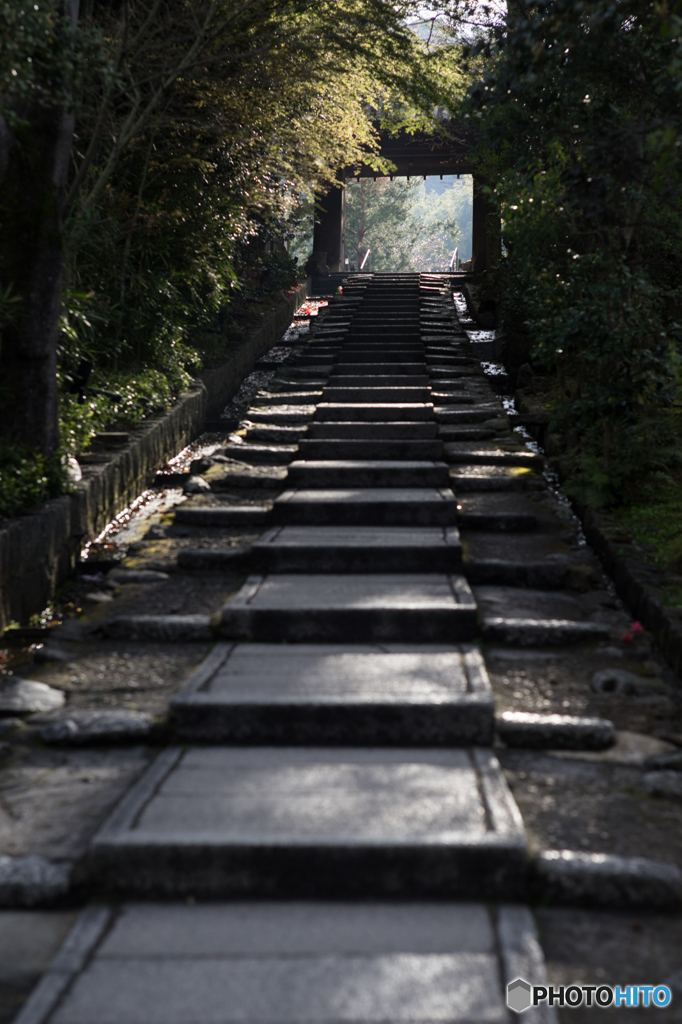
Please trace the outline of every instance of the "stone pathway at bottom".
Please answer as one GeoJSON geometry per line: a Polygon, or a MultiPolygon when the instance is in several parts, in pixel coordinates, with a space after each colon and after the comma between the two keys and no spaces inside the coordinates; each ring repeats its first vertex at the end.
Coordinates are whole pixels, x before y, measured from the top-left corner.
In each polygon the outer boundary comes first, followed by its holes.
{"type": "MultiPolygon", "coordinates": [[[[375,275],[349,281],[320,328],[259,397],[224,454],[278,492],[272,503],[185,504],[175,519],[219,530],[237,521],[266,529],[247,550],[183,550],[184,569],[241,565],[251,574],[214,616],[113,615],[101,622],[105,636],[171,641],[220,639],[170,704],[177,745],[161,750],[92,840],[82,871],[84,889],[99,898],[82,912],[53,964],[17,1018],[17,1024],[298,1024],[509,1021],[508,984],[522,1003],[528,985],[546,986],[546,969],[527,900],[539,887],[560,901],[576,885],[588,900],[618,884],[665,899],[677,883],[673,874],[641,878],[631,865],[596,864],[578,851],[535,854],[492,745],[502,737],[509,748],[600,749],[614,743],[611,723],[498,711],[479,644],[482,637],[507,662],[610,642],[623,614],[574,584],[595,572],[575,542],[575,526],[536,473],[543,461],[511,438],[500,402],[492,393],[453,314],[449,290],[437,276],[375,275]]],[[[205,475],[213,487],[238,485],[231,463],[216,463],[205,475]]],[[[557,1011],[543,1003],[524,1012],[523,1021],[552,1024],[557,1011]]]]}

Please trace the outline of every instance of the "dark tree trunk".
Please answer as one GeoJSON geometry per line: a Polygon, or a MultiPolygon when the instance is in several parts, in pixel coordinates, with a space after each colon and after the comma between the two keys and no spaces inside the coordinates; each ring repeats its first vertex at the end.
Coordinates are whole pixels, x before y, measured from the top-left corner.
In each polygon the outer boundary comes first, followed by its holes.
{"type": "MultiPolygon", "coordinates": [[[[62,106],[25,107],[14,110],[21,120],[20,127],[12,131],[0,113],[0,288],[4,291],[11,285],[11,294],[18,298],[17,315],[0,327],[0,439],[32,445],[49,455],[58,445],[56,361],[62,282],[62,201],[67,178],[74,126],[74,116],[62,106]]],[[[65,0],[64,7],[74,23],[77,16],[77,0],[65,0]]]]}

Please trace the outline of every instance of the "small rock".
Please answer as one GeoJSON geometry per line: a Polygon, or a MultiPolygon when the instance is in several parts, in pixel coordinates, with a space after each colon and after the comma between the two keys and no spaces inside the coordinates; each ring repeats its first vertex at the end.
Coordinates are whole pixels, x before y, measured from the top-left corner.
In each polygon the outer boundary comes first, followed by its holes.
{"type": "Polygon", "coordinates": [[[82,482],[83,476],[81,468],[77,460],[73,457],[69,457],[66,461],[65,467],[67,479],[72,483],[82,482]]]}
{"type": "Polygon", "coordinates": [[[538,854],[532,868],[531,883],[535,897],[544,901],[592,906],[606,906],[615,908],[658,907],[669,909],[682,901],[682,873],[675,865],[643,858],[629,858],[599,853],[587,853],[569,850],[548,850],[538,854]]]}
{"type": "Polygon", "coordinates": [[[499,737],[510,747],[522,747],[528,749],[601,750],[611,747],[615,740],[615,728],[612,722],[605,719],[552,714],[546,715],[518,712],[506,712],[496,718],[496,726],[499,737]]]}
{"type": "Polygon", "coordinates": [[[89,743],[122,742],[139,739],[148,735],[153,723],[152,716],[146,713],[122,710],[120,711],[75,712],[66,717],[51,722],[41,729],[40,737],[46,743],[81,745],[89,743]]]}
{"type": "Polygon", "coordinates": [[[655,755],[671,753],[675,750],[673,745],[655,737],[644,734],[622,730],[616,730],[614,745],[608,749],[600,752],[574,751],[552,751],[552,755],[559,758],[628,765],[635,766],[643,766],[647,759],[655,755]]]}
{"type": "Polygon", "coordinates": [[[675,751],[670,753],[654,755],[645,761],[644,766],[648,771],[658,771],[667,770],[671,771],[682,772],[682,751],[675,751]]]}
{"type": "Polygon", "coordinates": [[[594,673],[591,683],[592,689],[596,692],[606,694],[629,695],[650,695],[654,693],[667,693],[667,688],[664,683],[657,679],[645,678],[639,675],[619,669],[605,669],[594,673]]]}
{"type": "Polygon", "coordinates": [[[46,644],[42,647],[37,649],[34,653],[34,662],[37,664],[42,664],[49,661],[53,661],[65,663],[73,660],[73,655],[62,649],[46,644]]]}
{"type": "Polygon", "coordinates": [[[6,736],[12,733],[16,730],[20,730],[25,728],[24,722],[18,718],[11,717],[0,719],[0,737],[6,736]]]}
{"type": "Polygon", "coordinates": [[[26,714],[51,711],[63,707],[65,701],[65,697],[63,692],[41,682],[26,680],[14,677],[9,677],[9,681],[0,687],[0,714],[26,714]]]}
{"type": "Polygon", "coordinates": [[[650,796],[674,799],[682,799],[682,774],[674,770],[658,770],[648,772],[643,775],[640,783],[643,790],[650,796]]]}
{"type": "Polygon", "coordinates": [[[52,903],[69,891],[71,865],[53,863],[41,856],[34,855],[21,857],[15,857],[0,855],[0,907],[30,907],[52,903]]]}
{"type": "Polygon", "coordinates": [[[86,592],[85,599],[95,603],[105,603],[113,601],[114,599],[112,595],[101,591],[86,592]]]}
{"type": "Polygon", "coordinates": [[[148,569],[112,569],[107,576],[107,580],[116,584],[137,583],[147,583],[158,582],[169,579],[169,573],[148,569]]]}
{"type": "Polygon", "coordinates": [[[189,480],[184,484],[183,491],[186,494],[193,494],[206,492],[211,490],[209,483],[200,476],[190,476],[189,480]]]}

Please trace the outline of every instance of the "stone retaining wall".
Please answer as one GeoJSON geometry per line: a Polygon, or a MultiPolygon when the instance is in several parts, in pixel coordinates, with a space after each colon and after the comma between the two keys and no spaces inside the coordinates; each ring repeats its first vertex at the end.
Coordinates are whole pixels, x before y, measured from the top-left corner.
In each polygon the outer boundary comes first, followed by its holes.
{"type": "Polygon", "coordinates": [[[651,632],[668,663],[678,676],[682,676],[682,610],[664,606],[659,590],[666,584],[666,572],[654,565],[633,538],[626,534],[615,519],[607,514],[576,503],[574,507],[581,520],[587,541],[599,556],[606,570],[613,580],[618,595],[647,630],[651,632]]]}
{"type": "Polygon", "coordinates": [[[284,301],[267,321],[238,344],[221,367],[202,374],[200,384],[180,397],[168,411],[145,420],[124,447],[106,453],[101,463],[83,465],[83,480],[72,493],[45,503],[22,517],[8,521],[0,527],[0,632],[13,620],[23,623],[47,606],[58,588],[73,572],[83,546],[97,536],[111,520],[152,483],[158,468],[200,434],[204,421],[218,417],[258,359],[279,340],[290,324],[295,310],[310,292],[307,280],[284,301]]]}

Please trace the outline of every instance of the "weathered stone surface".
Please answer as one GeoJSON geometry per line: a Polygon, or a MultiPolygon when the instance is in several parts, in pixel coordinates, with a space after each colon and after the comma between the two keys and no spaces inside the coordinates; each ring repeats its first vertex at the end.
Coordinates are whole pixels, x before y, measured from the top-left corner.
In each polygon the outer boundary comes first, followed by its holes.
{"type": "Polygon", "coordinates": [[[433,405],[429,402],[410,402],[406,401],[394,402],[375,402],[371,404],[366,403],[321,401],[316,408],[314,420],[326,422],[334,421],[373,422],[400,421],[410,422],[431,420],[433,415],[433,405]]]}
{"type": "Polygon", "coordinates": [[[183,488],[184,494],[195,494],[210,491],[210,484],[200,476],[190,476],[183,488]]]}
{"type": "Polygon", "coordinates": [[[641,779],[641,787],[649,796],[682,800],[682,775],[679,771],[666,769],[646,772],[641,779]]]}
{"type": "Polygon", "coordinates": [[[65,697],[62,691],[40,682],[9,676],[0,686],[0,715],[7,714],[26,714],[51,711],[62,707],[65,701],[65,697]]]}
{"type": "Polygon", "coordinates": [[[137,584],[155,583],[164,581],[170,578],[168,573],[155,570],[133,569],[124,569],[112,569],[107,574],[107,580],[119,585],[132,583],[137,584]]]}
{"type": "Polygon", "coordinates": [[[682,751],[678,750],[677,751],[661,754],[657,754],[649,758],[645,761],[644,766],[648,771],[682,771],[682,751]]]}
{"type": "Polygon", "coordinates": [[[564,850],[548,850],[541,853],[535,858],[532,871],[532,884],[538,898],[550,902],[629,909],[637,907],[670,909],[682,901],[682,873],[675,865],[643,858],[628,858],[611,855],[564,850]]]}
{"type": "Polygon", "coordinates": [[[446,487],[449,481],[447,466],[443,463],[427,460],[352,459],[346,458],[336,460],[330,459],[295,461],[289,467],[287,484],[292,487],[349,488],[381,488],[446,487]]]}
{"type": "Polygon", "coordinates": [[[271,529],[253,544],[252,563],[254,571],[268,573],[277,572],[338,573],[431,572],[459,572],[461,568],[461,544],[457,528],[427,527],[318,526],[314,527],[284,526],[271,529]]]}
{"type": "Polygon", "coordinates": [[[221,506],[190,507],[183,505],[176,509],[174,517],[176,523],[203,528],[214,527],[255,526],[265,526],[271,515],[272,505],[245,505],[221,506]]]}
{"type": "Polygon", "coordinates": [[[282,645],[257,644],[219,645],[198,668],[170,706],[175,730],[182,738],[218,742],[284,743],[342,743],[436,745],[491,744],[493,701],[486,670],[479,652],[473,647],[456,648],[400,645],[282,645]]]}
{"type": "Polygon", "coordinates": [[[495,758],[487,751],[350,748],[211,747],[165,751],[125,798],[92,843],[90,859],[94,879],[120,892],[158,894],[309,896],[404,895],[518,898],[525,874],[526,846],[521,820],[495,758]]]}
{"type": "Polygon", "coordinates": [[[615,740],[615,729],[613,723],[604,719],[552,714],[548,715],[519,712],[504,712],[496,718],[496,727],[498,734],[507,746],[534,749],[597,750],[607,749],[612,746],[615,740]]]}
{"type": "Polygon", "coordinates": [[[495,642],[524,647],[541,646],[563,646],[569,644],[594,641],[609,636],[609,628],[597,623],[555,619],[544,620],[540,619],[522,618],[486,617],[483,622],[483,638],[489,642],[495,642]]]}
{"type": "Polygon", "coordinates": [[[356,525],[416,526],[455,525],[457,517],[457,504],[451,490],[443,488],[394,488],[322,489],[294,489],[283,492],[274,503],[272,517],[277,525],[356,525]]]}
{"type": "Polygon", "coordinates": [[[93,743],[103,743],[137,741],[148,736],[153,724],[152,716],[145,713],[126,710],[92,711],[74,711],[44,726],[40,731],[42,741],[49,744],[82,745],[93,743]]]}
{"type": "Polygon", "coordinates": [[[281,575],[251,576],[230,603],[224,606],[220,614],[219,625],[221,635],[226,638],[255,641],[322,642],[379,642],[384,641],[431,642],[464,641],[473,639],[477,632],[475,603],[467,582],[461,576],[384,574],[368,575],[281,575]]]}
{"type": "Polygon", "coordinates": [[[30,907],[48,905],[63,897],[69,890],[72,865],[52,863],[43,857],[35,855],[20,857],[0,855],[0,907],[30,907]]]}
{"type": "Polygon", "coordinates": [[[9,717],[7,718],[0,718],[0,737],[8,736],[17,730],[25,728],[25,724],[21,719],[13,717],[9,717]]]}
{"type": "Polygon", "coordinates": [[[194,641],[207,641],[213,638],[209,615],[138,615],[136,616],[117,616],[103,621],[100,627],[101,633],[106,637],[114,639],[145,640],[159,640],[169,642],[194,641]]]}
{"type": "MultiPolygon", "coordinates": [[[[457,1024],[502,1024],[508,1020],[503,988],[512,965],[534,984],[546,983],[541,955],[528,956],[537,945],[531,916],[513,907],[501,907],[497,924],[482,904],[286,902],[261,901],[256,903],[234,902],[222,905],[127,905],[105,922],[78,959],[82,973],[74,981],[53,1018],[54,1024],[119,1024],[184,1024],[188,1020],[226,1024],[290,1024],[294,1021],[321,1024],[376,1024],[380,1021],[447,1021],[457,1024]]],[[[542,1024],[556,1024],[553,1016],[542,1017],[542,1024]]],[[[532,1016],[532,1024],[540,1024],[540,1017],[532,1016]]]]}
{"type": "Polygon", "coordinates": [[[250,549],[228,548],[224,550],[219,550],[201,548],[195,549],[183,548],[178,552],[177,561],[178,567],[185,570],[198,571],[228,571],[237,572],[242,571],[249,561],[250,549]]]}
{"type": "Polygon", "coordinates": [[[596,692],[604,694],[631,695],[646,695],[657,692],[667,692],[667,688],[661,680],[648,678],[620,669],[606,669],[595,672],[591,681],[592,689],[596,692]]]}

